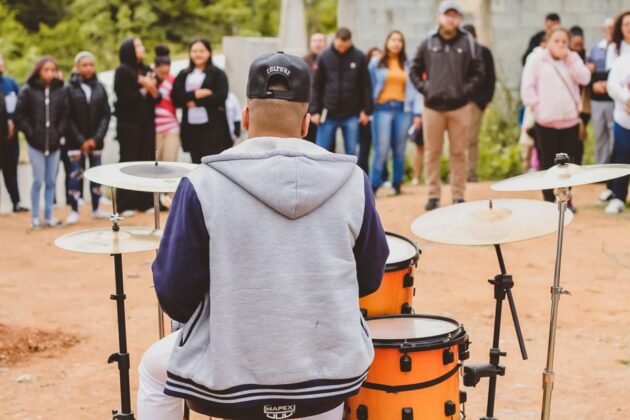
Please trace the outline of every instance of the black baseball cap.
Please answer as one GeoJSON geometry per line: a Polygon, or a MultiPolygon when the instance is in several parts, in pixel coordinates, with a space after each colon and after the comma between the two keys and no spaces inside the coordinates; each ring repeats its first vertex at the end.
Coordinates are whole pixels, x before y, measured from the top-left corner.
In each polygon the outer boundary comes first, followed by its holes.
{"type": "Polygon", "coordinates": [[[262,55],[256,58],[252,63],[249,70],[247,89],[247,97],[251,99],[281,99],[296,102],[304,102],[308,103],[310,100],[310,70],[307,64],[301,58],[281,52],[262,55]],[[285,80],[289,89],[285,91],[268,90],[269,81],[276,77],[280,77],[285,80]]]}

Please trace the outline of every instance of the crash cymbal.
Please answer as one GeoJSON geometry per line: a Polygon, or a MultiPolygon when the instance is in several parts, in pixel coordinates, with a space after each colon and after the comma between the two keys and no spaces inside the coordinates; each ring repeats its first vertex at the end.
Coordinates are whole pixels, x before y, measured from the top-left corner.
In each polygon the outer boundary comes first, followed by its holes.
{"type": "MultiPolygon", "coordinates": [[[[558,228],[557,215],[558,209],[556,205],[542,201],[519,199],[497,199],[468,202],[440,208],[424,214],[416,219],[412,224],[411,229],[414,234],[426,240],[447,244],[472,246],[501,244],[521,241],[538,237],[555,232],[558,228]]],[[[568,210],[565,214],[565,227],[573,220],[573,214],[568,210]]]]}
{"type": "Polygon", "coordinates": [[[134,191],[167,193],[175,191],[182,177],[186,175],[189,171],[197,167],[196,164],[177,162],[159,162],[143,161],[103,165],[88,169],[83,176],[89,180],[107,186],[134,191]]]}
{"type": "Polygon", "coordinates": [[[98,254],[117,254],[130,253],[154,250],[158,249],[162,235],[162,231],[154,229],[141,227],[121,227],[118,232],[113,231],[111,227],[79,231],[67,234],[60,237],[55,240],[55,245],[66,250],[76,252],[98,254]]]}
{"type": "Polygon", "coordinates": [[[563,165],[556,165],[545,171],[541,171],[522,175],[507,179],[492,185],[491,188],[496,191],[524,191],[560,188],[589,184],[600,182],[625,176],[630,174],[630,165],[626,164],[606,164],[581,166],[573,164],[567,164],[563,165]]]}

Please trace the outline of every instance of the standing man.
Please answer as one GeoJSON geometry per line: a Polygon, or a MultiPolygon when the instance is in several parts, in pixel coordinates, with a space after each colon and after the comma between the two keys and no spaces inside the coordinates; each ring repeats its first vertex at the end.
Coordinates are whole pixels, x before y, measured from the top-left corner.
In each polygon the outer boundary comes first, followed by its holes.
{"type": "MultiPolygon", "coordinates": [[[[476,43],[477,50],[480,52],[484,67],[484,76],[481,89],[473,98],[471,106],[471,125],[469,130],[468,143],[468,182],[478,182],[477,169],[479,153],[479,135],[483,120],[484,111],[492,100],[495,91],[496,77],[493,56],[489,48],[483,45],[476,43]]],[[[464,25],[463,29],[472,35],[476,42],[477,40],[476,28],[472,24],[464,25]]]]}
{"type": "MultiPolygon", "coordinates": [[[[311,35],[309,46],[309,54],[303,57],[304,60],[310,68],[312,78],[317,68],[317,60],[322,51],[326,48],[327,44],[326,36],[322,32],[318,32],[311,35]]],[[[310,123],[308,132],[305,139],[313,143],[316,141],[317,129],[317,125],[310,123]]]]}
{"type": "Polygon", "coordinates": [[[363,52],[353,46],[351,31],[344,27],[338,29],[332,45],[321,53],[317,60],[312,86],[312,95],[309,111],[311,115],[311,122],[318,126],[316,141],[317,145],[329,150],[334,146],[335,135],[338,128],[342,129],[346,154],[358,155],[359,133],[359,124],[366,125],[369,121],[369,116],[372,111],[371,81],[367,68],[367,60],[363,52]]]}
{"type": "MultiPolygon", "coordinates": [[[[608,46],[612,42],[612,38],[614,27],[614,18],[609,18],[605,20],[603,28],[604,38],[590,50],[587,60],[587,65],[593,73],[591,81],[591,110],[593,126],[595,138],[595,164],[604,164],[609,163],[612,152],[613,136],[613,118],[614,102],[607,93],[607,81],[608,73],[606,67],[606,54],[608,46]]],[[[601,198],[606,201],[606,195],[601,198]]]]}
{"type": "Polygon", "coordinates": [[[8,121],[8,129],[6,141],[0,143],[0,170],[2,170],[5,184],[10,196],[13,206],[13,212],[26,212],[30,210],[20,204],[20,197],[17,176],[17,170],[19,155],[19,145],[17,133],[13,119],[13,115],[15,110],[19,93],[19,86],[15,80],[9,77],[4,75],[5,68],[5,64],[2,56],[0,54],[0,93],[4,94],[8,121]]]}
{"type": "Polygon", "coordinates": [[[527,57],[535,48],[541,45],[545,38],[548,31],[557,26],[561,24],[560,16],[556,13],[549,13],[545,18],[544,30],[541,30],[531,37],[527,48],[522,58],[522,63],[524,67],[527,57]]]}
{"type": "Polygon", "coordinates": [[[452,196],[453,203],[460,203],[464,201],[467,171],[466,154],[468,146],[468,134],[471,118],[470,102],[481,89],[484,75],[483,63],[472,36],[459,28],[461,17],[461,9],[459,4],[452,0],[445,0],[439,5],[437,20],[440,27],[420,45],[413,62],[410,72],[411,79],[416,87],[424,96],[423,130],[425,142],[425,167],[429,198],[425,207],[426,211],[439,207],[441,194],[440,181],[440,163],[444,139],[444,131],[448,132],[449,142],[452,196]]]}
{"type": "Polygon", "coordinates": [[[149,347],[139,367],[138,420],[181,420],[183,398],[189,400],[193,409],[215,417],[234,419],[266,419],[342,420],[344,399],[359,392],[373,358],[373,345],[359,308],[359,297],[375,292],[380,285],[389,250],[368,179],[356,163],[356,157],[333,154],[302,139],[309,125],[310,71],[301,58],[281,53],[260,55],[250,67],[247,89],[247,104],[241,121],[250,138],[233,148],[203,159],[203,163],[183,178],[175,194],[160,249],[153,266],[155,290],[165,313],[186,326],[149,347]],[[233,264],[234,258],[245,259],[248,264],[233,264]],[[243,318],[243,312],[257,315],[243,318]],[[252,276],[251,267],[259,268],[252,276]]]}

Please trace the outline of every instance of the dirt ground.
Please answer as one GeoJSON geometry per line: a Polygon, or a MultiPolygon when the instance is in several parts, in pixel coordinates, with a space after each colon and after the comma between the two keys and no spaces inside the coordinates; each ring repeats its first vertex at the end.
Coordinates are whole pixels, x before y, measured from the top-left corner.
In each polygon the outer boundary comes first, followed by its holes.
{"type": "MultiPolygon", "coordinates": [[[[57,236],[74,230],[108,225],[90,220],[85,206],[80,226],[29,231],[29,215],[0,215],[0,347],[0,351],[13,346],[12,360],[0,358],[0,417],[7,419],[107,419],[119,405],[117,368],[105,361],[117,348],[115,303],[108,298],[114,289],[113,260],[108,256],[73,254],[56,248],[52,243],[57,236]],[[63,334],[57,341],[50,337],[63,334]]],[[[630,228],[630,210],[619,216],[605,216],[601,207],[593,204],[602,186],[586,186],[573,190],[579,212],[566,231],[562,285],[573,293],[561,298],[555,372],[552,419],[613,419],[630,417],[630,228]]],[[[470,363],[486,363],[492,334],[493,308],[492,287],[485,281],[499,272],[492,247],[457,247],[424,242],[410,234],[410,223],[422,213],[427,191],[422,187],[408,187],[400,198],[378,198],[378,207],[386,229],[417,240],[422,250],[416,281],[417,292],[414,303],[416,312],[449,316],[463,323],[472,340],[470,363]]],[[[529,419],[539,417],[542,394],[541,377],[545,362],[555,246],[554,235],[502,247],[508,270],[515,278],[514,294],[530,359],[522,361],[508,311],[504,311],[501,347],[509,355],[503,360],[508,373],[498,380],[496,415],[503,419],[529,419]]],[[[154,254],[147,252],[123,256],[127,302],[128,338],[132,365],[131,376],[135,394],[137,366],[143,351],[157,338],[156,303],[151,286],[150,264],[154,254]]],[[[484,380],[476,389],[468,389],[467,417],[476,419],[485,414],[486,384],[484,380]]],[[[488,184],[472,184],[467,198],[510,197],[540,198],[538,193],[512,195],[492,193],[488,184]]],[[[125,221],[124,225],[152,226],[152,215],[141,215],[125,221]]],[[[244,322],[254,314],[243,314],[244,322]]],[[[65,210],[57,210],[59,216],[65,216],[65,210]]],[[[449,199],[447,187],[444,199],[449,199]]]]}

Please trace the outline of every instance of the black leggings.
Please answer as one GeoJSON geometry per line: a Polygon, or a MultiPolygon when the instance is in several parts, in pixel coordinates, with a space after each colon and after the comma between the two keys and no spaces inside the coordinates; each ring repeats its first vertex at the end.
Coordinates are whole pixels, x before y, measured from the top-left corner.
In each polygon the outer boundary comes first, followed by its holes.
{"type": "MultiPolygon", "coordinates": [[[[145,121],[135,122],[120,120],[117,121],[117,137],[120,147],[120,162],[145,161],[151,161],[155,159],[155,126],[153,120],[148,117],[145,121]]],[[[150,193],[117,189],[117,208],[120,213],[127,210],[134,210],[145,211],[153,206],[153,195],[150,193]]]]}
{"type": "MultiPolygon", "coordinates": [[[[555,165],[555,156],[559,153],[567,153],[574,164],[580,153],[579,125],[563,129],[557,129],[544,127],[536,123],[536,136],[538,141],[541,167],[544,170],[548,169],[555,165]]],[[[543,195],[545,200],[551,202],[555,202],[555,196],[553,190],[543,190],[543,195]]]]}

